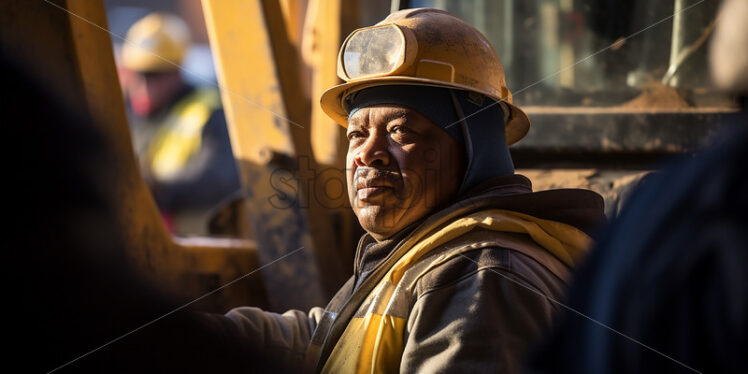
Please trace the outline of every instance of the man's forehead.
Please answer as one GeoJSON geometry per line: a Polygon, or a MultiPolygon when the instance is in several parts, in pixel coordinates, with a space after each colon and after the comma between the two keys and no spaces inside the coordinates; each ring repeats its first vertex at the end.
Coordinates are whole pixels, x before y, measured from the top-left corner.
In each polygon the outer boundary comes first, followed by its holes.
{"type": "Polygon", "coordinates": [[[379,104],[355,109],[348,117],[348,126],[363,126],[370,125],[370,122],[379,123],[386,123],[395,119],[411,116],[417,114],[416,111],[406,106],[395,104],[379,104]]]}

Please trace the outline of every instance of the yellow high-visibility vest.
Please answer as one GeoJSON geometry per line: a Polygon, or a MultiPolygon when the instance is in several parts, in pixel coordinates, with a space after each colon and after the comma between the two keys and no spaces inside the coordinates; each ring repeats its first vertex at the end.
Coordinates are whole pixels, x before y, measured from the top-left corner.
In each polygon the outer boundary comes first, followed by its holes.
{"type": "Polygon", "coordinates": [[[148,165],[151,173],[158,180],[169,180],[174,178],[200,149],[201,145],[203,128],[207,123],[212,113],[220,104],[220,97],[216,90],[208,88],[202,88],[197,90],[178,102],[168,115],[163,126],[161,126],[150,143],[148,149],[148,165]]]}

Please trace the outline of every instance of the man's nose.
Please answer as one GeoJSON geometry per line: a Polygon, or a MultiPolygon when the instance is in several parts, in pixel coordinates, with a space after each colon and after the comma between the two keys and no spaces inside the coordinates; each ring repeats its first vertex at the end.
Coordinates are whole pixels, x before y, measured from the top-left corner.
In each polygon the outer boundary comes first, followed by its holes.
{"type": "Polygon", "coordinates": [[[388,166],[390,162],[390,155],[388,149],[389,142],[385,133],[380,135],[378,131],[374,131],[370,135],[357,151],[356,156],[353,158],[358,166],[388,166]]]}

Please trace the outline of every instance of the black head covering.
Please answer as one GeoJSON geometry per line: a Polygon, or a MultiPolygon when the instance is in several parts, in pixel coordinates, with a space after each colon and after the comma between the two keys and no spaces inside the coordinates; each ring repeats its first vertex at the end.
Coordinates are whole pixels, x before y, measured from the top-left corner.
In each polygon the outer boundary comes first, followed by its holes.
{"type": "Polygon", "coordinates": [[[499,104],[483,95],[467,91],[434,86],[396,85],[370,87],[346,97],[345,108],[351,117],[360,108],[381,104],[392,104],[405,106],[417,111],[446,132],[464,146],[467,161],[466,170],[459,190],[460,194],[490,178],[514,173],[514,166],[506,143],[504,121],[504,112],[499,104]]]}

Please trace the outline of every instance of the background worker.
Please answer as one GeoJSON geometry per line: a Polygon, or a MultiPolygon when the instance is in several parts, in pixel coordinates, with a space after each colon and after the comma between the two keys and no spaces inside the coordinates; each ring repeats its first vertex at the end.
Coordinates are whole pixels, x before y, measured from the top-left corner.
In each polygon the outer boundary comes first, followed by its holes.
{"type": "Polygon", "coordinates": [[[121,55],[121,81],[129,106],[133,145],[143,174],[163,215],[168,227],[175,233],[205,234],[208,217],[216,205],[241,188],[218,91],[211,87],[194,87],[187,84],[182,77],[180,67],[190,46],[189,30],[184,21],[175,15],[160,13],[152,13],[138,21],[128,31],[121,55]]]}

